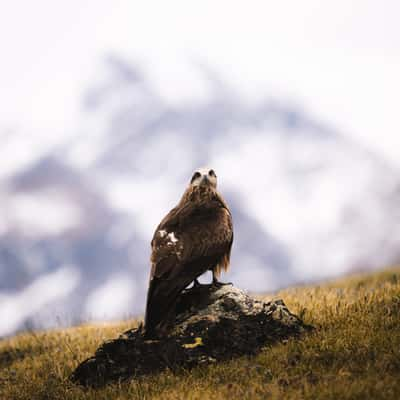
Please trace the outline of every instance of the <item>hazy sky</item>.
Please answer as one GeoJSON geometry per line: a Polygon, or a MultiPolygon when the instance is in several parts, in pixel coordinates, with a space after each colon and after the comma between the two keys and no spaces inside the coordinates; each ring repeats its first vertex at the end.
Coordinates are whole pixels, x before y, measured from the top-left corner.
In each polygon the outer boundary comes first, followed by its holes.
{"type": "MultiPolygon", "coordinates": [[[[0,16],[0,180],[38,158],[50,148],[83,131],[92,133],[85,123],[81,108],[83,92],[106,74],[104,58],[113,53],[140,65],[160,95],[173,105],[192,99],[207,99],[212,93],[199,65],[209,66],[237,90],[244,100],[256,100],[261,96],[272,96],[303,108],[312,118],[332,125],[341,132],[372,148],[400,169],[400,1],[340,0],[282,1],[198,1],[68,0],[13,0],[2,4],[0,16]]],[[[336,161],[334,148],[329,173],[313,187],[303,205],[292,193],[295,187],[280,170],[279,155],[272,152],[280,146],[265,141],[241,136],[240,148],[230,152],[220,143],[225,156],[217,159],[226,178],[237,158],[252,169],[261,164],[269,150],[268,182],[274,187],[273,195],[268,194],[268,207],[264,207],[268,186],[257,185],[257,173],[241,185],[249,190],[260,187],[246,209],[258,213],[251,217],[264,223],[265,232],[272,232],[287,245],[296,261],[293,271],[302,279],[345,270],[358,257],[357,246],[368,249],[370,243],[379,243],[380,234],[393,228],[380,222],[381,230],[368,229],[378,221],[387,221],[374,216],[378,206],[372,207],[364,195],[372,176],[376,164],[349,159],[336,161]],[[325,236],[325,228],[335,233],[346,204],[359,204],[367,225],[360,224],[346,235],[325,236]],[[321,263],[321,247],[329,256],[321,263]],[[314,226],[307,220],[312,213],[314,226]],[[303,226],[307,227],[308,236],[303,234],[303,226]]],[[[26,317],[62,296],[68,296],[81,280],[78,268],[72,265],[59,265],[58,270],[39,276],[22,290],[13,294],[0,293],[0,305],[7,318],[3,318],[0,333],[8,333],[20,326],[26,317]]],[[[169,200],[176,192],[172,177],[161,182],[132,182],[131,177],[119,177],[120,181],[109,180],[104,190],[112,206],[135,217],[135,230],[148,239],[169,200]],[[155,201],[150,204],[134,194],[138,187],[155,201]],[[150,191],[157,190],[157,197],[150,191]]],[[[81,220],[80,210],[61,192],[56,194],[41,192],[12,198],[17,223],[37,235],[36,227],[45,235],[55,235],[81,220]]],[[[136,287],[140,296],[140,281],[128,273],[114,276],[92,291],[83,308],[97,317],[96,312],[113,314],[119,307],[123,310],[134,301],[136,287]]],[[[245,287],[261,290],[276,286],[279,278],[255,258],[241,259],[244,265],[254,268],[234,277],[245,287]]],[[[127,224],[118,235],[129,238],[133,230],[127,224]]],[[[83,152],[82,160],[73,159],[85,165],[88,154],[83,152]]],[[[0,232],[9,228],[0,218],[0,232]]],[[[89,137],[88,143],[92,150],[94,141],[89,137]]],[[[34,257],[29,257],[31,264],[38,263],[34,257]]],[[[303,156],[296,145],[295,153],[303,156]]]]}
{"type": "MultiPolygon", "coordinates": [[[[30,143],[38,143],[36,150],[56,143],[72,133],[78,124],[82,91],[101,74],[102,57],[113,52],[141,64],[165,98],[172,103],[207,96],[207,86],[195,64],[202,63],[213,67],[244,96],[250,99],[267,94],[299,104],[319,119],[332,124],[345,133],[358,138],[400,166],[400,120],[398,114],[400,99],[400,3],[396,1],[370,1],[362,0],[325,2],[317,1],[171,1],[68,1],[38,0],[33,2],[15,0],[3,5],[0,17],[0,42],[1,56],[0,79],[0,135],[18,132],[31,137],[30,143]]],[[[16,149],[24,154],[32,153],[32,147],[23,151],[22,144],[16,149]]]]}

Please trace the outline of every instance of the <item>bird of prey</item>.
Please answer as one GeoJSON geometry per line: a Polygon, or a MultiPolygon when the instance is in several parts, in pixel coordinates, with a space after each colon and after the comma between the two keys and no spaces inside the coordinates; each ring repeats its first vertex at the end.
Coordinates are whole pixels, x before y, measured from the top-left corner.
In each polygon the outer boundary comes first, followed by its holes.
{"type": "Polygon", "coordinates": [[[202,168],[195,171],[189,184],[177,206],[168,213],[157,227],[152,240],[151,271],[147,299],[145,318],[145,333],[148,338],[156,338],[166,334],[174,320],[176,302],[180,294],[187,286],[193,282],[195,286],[200,285],[197,278],[208,270],[212,270],[214,286],[223,285],[218,279],[222,270],[227,270],[229,266],[231,248],[233,240],[233,230],[231,213],[225,201],[217,191],[217,177],[213,169],[202,168]]]}

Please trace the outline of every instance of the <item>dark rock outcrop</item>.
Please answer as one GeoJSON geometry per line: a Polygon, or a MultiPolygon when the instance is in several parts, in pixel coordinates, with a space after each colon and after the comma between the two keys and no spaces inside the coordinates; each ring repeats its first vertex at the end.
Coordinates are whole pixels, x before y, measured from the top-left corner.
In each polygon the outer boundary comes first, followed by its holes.
{"type": "Polygon", "coordinates": [[[190,368],[200,364],[216,362],[244,355],[255,355],[262,347],[292,336],[297,336],[311,328],[290,312],[281,299],[266,303],[252,298],[239,289],[229,285],[218,288],[204,285],[203,286],[186,290],[182,295],[177,306],[177,314],[175,327],[168,336],[160,340],[145,340],[142,327],[127,331],[117,339],[104,343],[96,352],[94,356],[81,363],[70,377],[74,382],[87,386],[100,386],[108,382],[127,379],[161,371],[167,368],[174,370],[181,368],[190,368]]]}

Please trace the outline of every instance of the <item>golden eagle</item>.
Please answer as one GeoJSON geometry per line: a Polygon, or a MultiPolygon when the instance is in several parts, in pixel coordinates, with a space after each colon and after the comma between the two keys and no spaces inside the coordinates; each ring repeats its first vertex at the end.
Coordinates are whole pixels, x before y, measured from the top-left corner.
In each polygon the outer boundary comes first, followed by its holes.
{"type": "Polygon", "coordinates": [[[194,173],[189,186],[184,193],[178,205],[169,212],[157,227],[151,242],[152,251],[151,258],[151,271],[147,299],[145,318],[145,330],[147,338],[155,338],[167,333],[175,316],[175,305],[180,293],[190,284],[199,285],[197,278],[208,270],[213,271],[213,285],[223,285],[217,280],[222,270],[227,270],[229,265],[231,248],[233,240],[233,230],[231,213],[226,203],[216,189],[217,183],[217,177],[213,169],[201,168],[194,173]]]}

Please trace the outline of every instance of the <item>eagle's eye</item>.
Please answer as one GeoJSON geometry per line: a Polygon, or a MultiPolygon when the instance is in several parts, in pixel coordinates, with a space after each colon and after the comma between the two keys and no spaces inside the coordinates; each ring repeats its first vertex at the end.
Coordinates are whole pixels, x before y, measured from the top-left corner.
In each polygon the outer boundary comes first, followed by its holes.
{"type": "Polygon", "coordinates": [[[213,177],[216,177],[216,175],[214,171],[214,170],[211,169],[208,174],[213,177]]]}
{"type": "Polygon", "coordinates": [[[197,179],[201,177],[201,176],[200,172],[195,172],[191,180],[191,184],[192,183],[197,179]]]}

